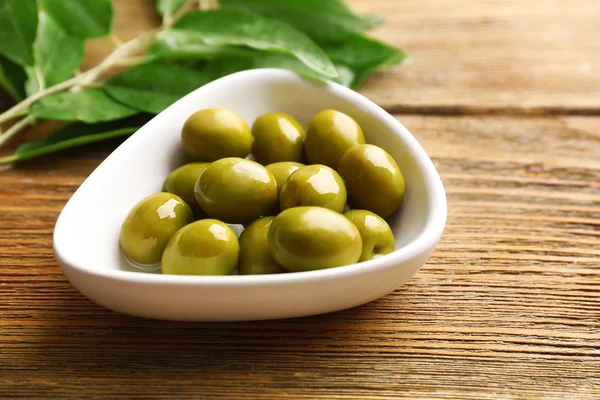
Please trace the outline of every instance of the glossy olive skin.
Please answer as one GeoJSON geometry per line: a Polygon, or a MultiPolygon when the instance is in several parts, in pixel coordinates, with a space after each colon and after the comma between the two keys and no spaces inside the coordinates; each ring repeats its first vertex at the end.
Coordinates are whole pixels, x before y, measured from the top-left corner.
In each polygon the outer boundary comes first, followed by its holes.
{"type": "Polygon", "coordinates": [[[163,274],[188,275],[229,275],[236,267],[239,254],[239,243],[235,232],[226,224],[220,221],[212,219],[204,219],[190,224],[179,230],[171,239],[166,247],[162,256],[161,267],[163,274]]]}
{"type": "Polygon", "coordinates": [[[252,152],[256,160],[263,165],[286,161],[301,162],[304,157],[304,149],[303,147],[306,134],[304,129],[300,123],[290,115],[282,113],[267,113],[258,117],[254,123],[251,130],[254,137],[252,152]]]}
{"type": "Polygon", "coordinates": [[[181,139],[186,152],[196,161],[203,161],[208,162],[227,157],[246,157],[251,151],[253,139],[250,129],[242,118],[230,110],[216,108],[197,111],[187,119],[182,129],[181,139]]]}
{"type": "Polygon", "coordinates": [[[274,175],[277,182],[277,191],[279,195],[283,186],[287,181],[290,175],[294,172],[300,168],[305,166],[304,164],[296,162],[279,162],[277,163],[270,164],[265,167],[274,175]]]}
{"type": "Polygon", "coordinates": [[[305,151],[310,164],[323,164],[336,169],[340,159],[345,152],[356,144],[365,144],[365,139],[361,128],[355,120],[346,114],[333,110],[325,110],[314,116],[307,126],[307,134],[305,142],[305,151]]]}
{"type": "Polygon", "coordinates": [[[361,236],[363,246],[361,255],[359,262],[367,261],[393,252],[395,248],[395,239],[390,227],[386,221],[374,213],[366,210],[351,210],[342,214],[347,218],[356,226],[361,236]]]}
{"type": "Polygon", "coordinates": [[[358,229],[343,215],[322,207],[296,207],[281,212],[273,221],[269,230],[268,240],[272,255],[279,264],[288,270],[294,272],[316,270],[336,267],[355,263],[359,260],[362,250],[362,242],[358,229]]]}
{"type": "Polygon", "coordinates": [[[240,248],[240,253],[238,265],[238,274],[245,275],[272,274],[289,272],[279,265],[272,256],[268,242],[268,232],[274,217],[264,217],[253,222],[243,231],[239,238],[240,248]]]}
{"type": "Polygon", "coordinates": [[[342,213],[346,204],[347,198],[347,193],[346,188],[342,179],[336,171],[324,165],[319,164],[302,167],[291,174],[286,183],[281,190],[279,203],[281,210],[301,206],[313,206],[324,207],[340,213],[342,213]]]}
{"type": "Polygon", "coordinates": [[[163,183],[162,191],[175,194],[182,198],[192,209],[197,219],[204,215],[195,198],[194,189],[196,181],[200,174],[210,163],[189,163],[176,169],[169,174],[163,183]]]}
{"type": "Polygon", "coordinates": [[[356,146],[346,152],[339,162],[338,171],[345,182],[348,192],[349,202],[354,209],[365,209],[373,212],[385,219],[393,213],[401,206],[405,192],[405,183],[403,175],[393,158],[385,150],[373,145],[365,144],[356,146]]]}
{"type": "Polygon", "coordinates": [[[195,197],[202,209],[210,216],[225,222],[235,224],[247,224],[263,216],[268,215],[277,203],[277,184],[275,178],[265,167],[251,160],[231,157],[222,159],[212,163],[202,171],[196,183],[195,190],[195,197]]]}
{"type": "Polygon", "coordinates": [[[128,258],[135,263],[143,265],[151,265],[160,263],[162,253],[170,239],[179,229],[193,221],[193,214],[191,208],[179,197],[170,193],[157,193],[146,198],[134,206],[123,223],[120,232],[120,246],[128,258]]]}

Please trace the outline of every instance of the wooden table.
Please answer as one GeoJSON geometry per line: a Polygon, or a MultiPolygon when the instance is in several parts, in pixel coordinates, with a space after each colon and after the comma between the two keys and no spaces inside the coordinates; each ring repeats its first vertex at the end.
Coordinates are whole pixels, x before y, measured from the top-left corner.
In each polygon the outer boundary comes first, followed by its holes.
{"type": "MultiPolygon", "coordinates": [[[[410,129],[432,157],[446,186],[449,201],[449,218],[446,232],[433,258],[408,284],[378,301],[350,310],[316,317],[267,322],[229,323],[177,323],[138,319],[107,311],[84,298],[68,283],[54,260],[51,244],[53,225],[62,207],[86,176],[119,144],[119,140],[23,164],[0,173],[0,397],[13,398],[228,398],[357,399],[409,398],[600,399],[600,6],[597,0],[529,0],[353,0],[356,11],[382,13],[388,20],[372,34],[406,50],[411,58],[403,67],[371,77],[361,91],[391,112],[410,129]]],[[[117,1],[116,29],[125,39],[154,24],[150,0],[117,1]]],[[[88,49],[89,64],[106,53],[111,45],[98,40],[88,49]]]]}

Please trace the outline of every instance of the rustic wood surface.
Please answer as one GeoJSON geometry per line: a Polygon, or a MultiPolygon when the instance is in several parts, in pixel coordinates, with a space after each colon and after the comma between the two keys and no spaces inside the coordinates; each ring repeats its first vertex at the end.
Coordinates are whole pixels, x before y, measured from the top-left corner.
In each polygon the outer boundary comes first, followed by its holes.
{"type": "MultiPolygon", "coordinates": [[[[535,1],[352,1],[353,7],[364,12],[383,11],[388,20],[374,35],[403,47],[411,54],[411,64],[372,77],[362,91],[398,115],[431,155],[444,181],[450,203],[447,230],[433,257],[412,280],[392,294],[362,307],[327,315],[279,321],[235,323],[179,323],[138,319],[107,311],[81,296],[67,281],[52,256],[51,237],[55,220],[68,198],[120,140],[66,152],[0,172],[0,398],[225,398],[358,399],[411,398],[600,399],[600,117],[568,114],[600,114],[600,80],[594,72],[600,68],[600,13],[597,2],[535,1]],[[525,116],[536,111],[544,116],[525,116]]],[[[125,38],[154,23],[149,0],[117,1],[117,30],[125,38]]],[[[89,48],[88,60],[98,59],[110,46],[100,40],[89,48]]]]}
{"type": "Polygon", "coordinates": [[[600,104],[600,25],[600,3],[596,0],[579,0],[575,3],[567,0],[352,0],[355,9],[365,12],[377,11],[385,16],[387,22],[373,31],[374,35],[406,50],[410,61],[392,72],[377,75],[371,78],[363,92],[380,104],[397,112],[470,113],[525,113],[546,114],[569,113],[598,115],[600,104]]]}

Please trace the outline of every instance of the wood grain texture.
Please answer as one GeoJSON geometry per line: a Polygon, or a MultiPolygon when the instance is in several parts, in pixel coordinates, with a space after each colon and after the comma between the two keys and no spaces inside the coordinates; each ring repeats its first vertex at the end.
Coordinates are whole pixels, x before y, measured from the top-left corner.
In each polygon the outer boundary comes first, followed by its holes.
{"type": "Polygon", "coordinates": [[[579,0],[576,6],[570,0],[483,0],[479,1],[463,0],[350,0],[355,10],[366,12],[380,12],[387,21],[372,32],[374,36],[406,50],[409,56],[408,62],[392,71],[374,75],[364,88],[364,92],[384,107],[396,112],[479,113],[499,112],[517,114],[579,113],[600,114],[600,34],[600,4],[595,0],[579,0]]]}
{"type": "MultiPolygon", "coordinates": [[[[134,318],[107,311],[84,298],[69,284],[55,262],[52,250],[52,233],[55,220],[67,200],[94,168],[121,142],[117,140],[66,152],[0,171],[0,398],[123,399],[227,398],[238,399],[387,399],[391,398],[456,399],[600,399],[600,117],[563,115],[600,113],[599,79],[594,72],[600,67],[598,5],[592,0],[569,3],[565,0],[516,1],[414,0],[351,0],[355,10],[385,14],[387,21],[373,35],[408,50],[412,60],[402,67],[371,77],[361,91],[388,109],[410,113],[397,117],[413,132],[435,162],[445,184],[449,202],[449,224],[435,254],[413,279],[390,295],[361,307],[327,315],[279,321],[236,323],[177,323],[134,318]],[[563,114],[536,118],[497,114],[563,114]],[[474,116],[429,116],[417,114],[478,114],[474,116]]],[[[159,22],[151,10],[152,0],[116,0],[116,31],[126,40],[159,22]]],[[[112,50],[110,41],[97,39],[87,47],[87,67],[112,50]]],[[[29,138],[42,137],[53,128],[45,124],[28,133],[29,138]]]]}
{"type": "Polygon", "coordinates": [[[525,118],[399,116],[432,156],[445,183],[449,201],[448,228],[433,258],[407,285],[379,300],[355,309],[322,316],[270,322],[232,323],[177,323],[146,320],[119,315],[94,305],[71,287],[55,263],[51,247],[52,227],[62,206],[90,172],[118,144],[118,140],[84,152],[74,151],[0,173],[0,397],[13,398],[210,398],[301,398],[363,399],[414,398],[595,399],[600,395],[600,117],[525,118]]]}

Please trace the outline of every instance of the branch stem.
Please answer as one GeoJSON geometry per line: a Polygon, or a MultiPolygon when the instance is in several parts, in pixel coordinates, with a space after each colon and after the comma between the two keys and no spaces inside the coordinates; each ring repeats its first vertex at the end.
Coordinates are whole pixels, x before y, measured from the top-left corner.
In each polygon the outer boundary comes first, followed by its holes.
{"type": "MultiPolygon", "coordinates": [[[[67,80],[47,88],[40,84],[40,90],[9,109],[0,114],[0,127],[4,123],[20,117],[27,116],[17,122],[4,132],[0,129],[0,147],[27,125],[35,122],[35,117],[29,114],[31,106],[36,102],[47,96],[70,89],[76,91],[89,86],[95,86],[102,77],[111,69],[115,67],[130,67],[149,61],[143,54],[151,44],[158,33],[169,28],[177,20],[197,4],[198,0],[186,0],[179,10],[164,20],[161,28],[149,31],[134,39],[123,43],[114,34],[110,37],[117,47],[98,65],[67,80]]],[[[0,164],[13,161],[13,157],[0,158],[0,164]]],[[[218,4],[218,0],[201,0],[213,5],[218,4]]],[[[41,74],[35,74],[39,80],[41,74]]]]}
{"type": "Polygon", "coordinates": [[[168,28],[182,16],[186,13],[194,8],[195,4],[197,4],[197,0],[186,0],[182,6],[171,16],[169,20],[163,27],[168,28]]]}
{"type": "Polygon", "coordinates": [[[35,93],[21,102],[11,108],[0,115],[0,124],[15,118],[28,112],[31,106],[37,101],[49,95],[76,87],[83,87],[95,81],[105,73],[119,63],[120,60],[133,57],[144,51],[154,38],[158,31],[154,30],[142,35],[121,45],[105,58],[100,64],[95,67],[72,78],[58,84],[35,93]]]}
{"type": "Polygon", "coordinates": [[[0,136],[0,147],[15,135],[28,125],[35,122],[35,117],[32,115],[30,115],[17,122],[7,130],[0,136]]]}
{"type": "Polygon", "coordinates": [[[124,58],[115,62],[114,66],[117,67],[133,67],[148,61],[152,59],[151,58],[147,56],[132,56],[134,57],[124,58]]]}
{"type": "Polygon", "coordinates": [[[17,161],[18,157],[14,155],[10,156],[2,157],[0,159],[0,165],[14,163],[12,162],[17,161]]]}

